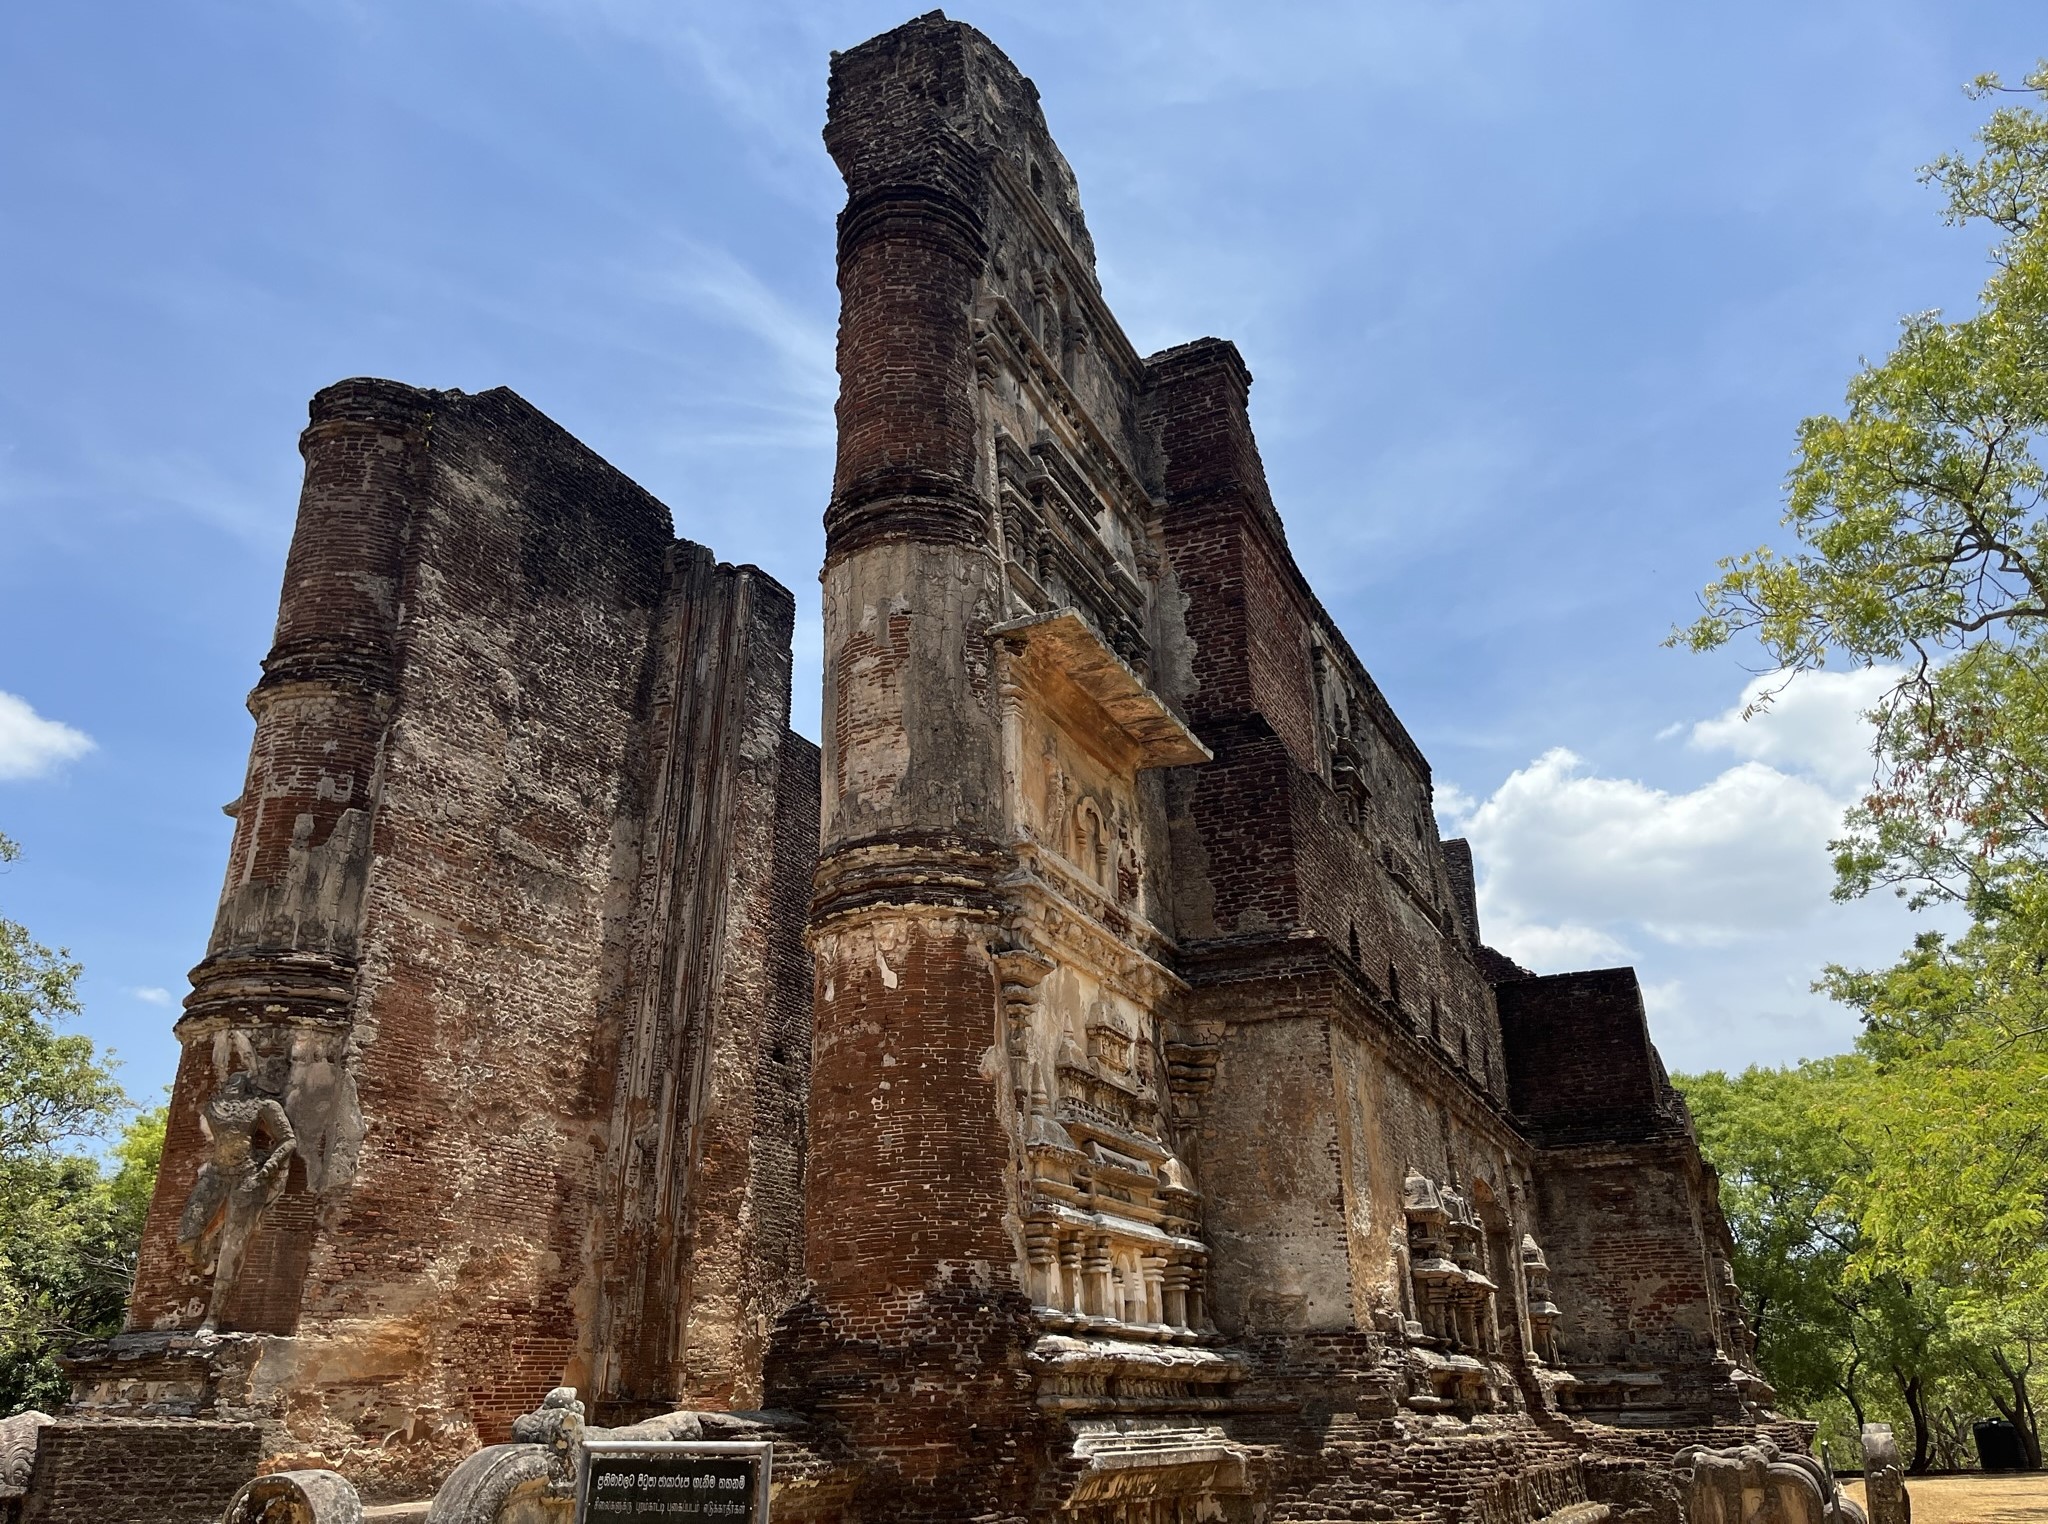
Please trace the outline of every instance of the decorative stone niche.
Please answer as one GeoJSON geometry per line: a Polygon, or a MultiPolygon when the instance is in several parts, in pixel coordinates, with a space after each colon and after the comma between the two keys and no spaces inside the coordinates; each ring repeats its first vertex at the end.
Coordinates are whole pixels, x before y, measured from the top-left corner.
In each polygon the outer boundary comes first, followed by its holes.
{"type": "Polygon", "coordinates": [[[1143,769],[1198,760],[1208,754],[1076,611],[1066,610],[998,627],[1012,847],[1016,854],[1004,948],[998,954],[1017,1118],[1026,1166],[1022,1185],[1026,1284],[1048,1330],[1152,1343],[1195,1343],[1208,1333],[1204,1283],[1209,1252],[1200,1235],[1200,1192],[1178,1141],[1165,1079],[1195,1083],[1206,1053],[1173,1025],[1187,992],[1163,961],[1168,940],[1148,919],[1138,778],[1143,769]]]}
{"type": "Polygon", "coordinates": [[[1405,1231],[1396,1247],[1406,1272],[1404,1307],[1411,1389],[1407,1405],[1424,1410],[1484,1411],[1500,1405],[1501,1388],[1500,1276],[1512,1275],[1513,1266],[1493,1266],[1486,1224],[1469,1196],[1413,1170],[1403,1180],[1405,1231]]]}

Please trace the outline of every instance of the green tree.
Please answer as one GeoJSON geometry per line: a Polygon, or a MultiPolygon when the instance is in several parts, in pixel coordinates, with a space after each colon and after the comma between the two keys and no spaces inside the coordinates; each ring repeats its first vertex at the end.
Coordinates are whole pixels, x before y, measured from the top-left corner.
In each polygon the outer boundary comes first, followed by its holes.
{"type": "Polygon", "coordinates": [[[2036,1354],[2048,1332],[2048,981],[2048,882],[2032,873],[2012,886],[1997,909],[1981,907],[1968,931],[1954,941],[1924,933],[1898,965],[1876,973],[1830,969],[1824,984],[1864,1018],[1859,1048],[1870,1060],[1840,1097],[1839,1126],[1869,1164],[1845,1182],[1843,1195],[1864,1234],[1857,1261],[1863,1273],[1925,1286],[1945,1301],[1960,1368],[2019,1431],[2032,1465],[2042,1464],[2039,1425],[2034,1399],[2036,1354]]]}
{"type": "MultiPolygon", "coordinates": [[[[1862,1052],[1781,1069],[1752,1068],[1733,1078],[1718,1072],[1675,1078],[1694,1114],[1703,1151],[1721,1174],[1721,1199],[1735,1245],[1735,1267],[1757,1337],[1758,1362],[1786,1410],[1821,1421],[1824,1433],[1854,1455],[1863,1422],[1888,1419],[1902,1430],[1912,1471],[1958,1462],[1966,1442],[1959,1413],[1982,1413],[1987,1398],[2004,1409],[2025,1410],[2027,1349],[2001,1342],[1992,1330],[1958,1315],[1956,1300],[1938,1281],[1914,1281],[1897,1260],[1876,1253],[1864,1216],[1880,1163],[1861,1126],[1880,1072],[1870,1053],[1862,1052]],[[2013,1402],[2007,1372],[2019,1371],[2021,1400],[2013,1402]]],[[[1895,1115],[1902,1109],[1898,1097],[1887,1097],[1883,1108],[1895,1115]]]]}
{"type": "MultiPolygon", "coordinates": [[[[162,1143],[162,1109],[132,1119],[113,1150],[111,1173],[82,1148],[103,1139],[129,1106],[108,1065],[86,1036],[59,1031],[59,1023],[79,1013],[77,963],[35,941],[24,926],[0,916],[0,1414],[62,1401],[65,1387],[54,1355],[77,1338],[118,1331],[162,1143]]],[[[16,844],[0,835],[0,864],[16,860],[16,844]]]]}
{"type": "MultiPolygon", "coordinates": [[[[6,1204],[11,1174],[24,1164],[50,1160],[66,1145],[100,1136],[120,1112],[126,1097],[87,1037],[58,1032],[57,1023],[80,1012],[75,988],[82,969],[66,955],[38,944],[23,925],[0,916],[0,1207],[6,1204]]],[[[0,834],[0,865],[17,860],[18,846],[0,834]]]]}
{"type": "Polygon", "coordinates": [[[1717,1071],[1674,1079],[1692,1111],[1704,1154],[1720,1173],[1722,1206],[1734,1243],[1734,1272],[1743,1291],[1761,1368],[1784,1401],[1802,1409],[1836,1395],[1860,1412],[1868,1373],[1853,1355],[1849,1309],[1840,1293],[1859,1230],[1842,1203],[1838,1186],[1855,1162],[1839,1134],[1826,1124],[1819,1098],[1835,1077],[1825,1062],[1792,1069],[1751,1068],[1733,1078],[1717,1071]]]}
{"type": "MultiPolygon", "coordinates": [[[[1843,412],[1802,422],[1784,522],[1797,545],[1788,555],[1766,547],[1722,563],[1722,575],[1704,591],[1702,615],[1673,641],[1703,651],[1752,635],[1777,668],[1790,675],[1838,661],[1899,665],[1902,676],[1878,708],[1875,783],[1837,847],[1842,895],[1892,882],[1921,899],[1996,896],[2010,871],[2048,866],[2048,476],[2040,456],[2048,405],[2048,112],[2022,98],[1995,109],[1979,134],[1976,157],[1944,156],[1922,173],[1946,194],[1948,221],[1992,230],[1992,270],[1974,314],[1952,323],[1935,311],[1906,319],[1893,353],[1852,378],[1843,412]]],[[[2048,63],[2011,92],[1987,75],[1973,91],[2048,100],[2048,63]]]]}
{"type": "MultiPolygon", "coordinates": [[[[1701,651],[1752,636],[1788,681],[1835,660],[1896,668],[1898,679],[1874,710],[1873,780],[1835,845],[1839,898],[1893,885],[1917,905],[1948,899],[1968,911],[1969,930],[1955,939],[1928,932],[1890,969],[1828,971],[1822,986],[1863,1018],[1857,1053],[1797,1080],[1741,1077],[1751,1109],[1799,1107],[1804,1126],[1830,1140],[1827,1212],[1852,1225],[1843,1255],[1805,1267],[1832,1282],[1838,1309],[1801,1308],[1802,1337],[1840,1368],[1836,1387],[1860,1414],[1870,1372],[1884,1370],[1914,1425],[1916,1461],[1954,1439],[1957,1413],[1991,1403],[2015,1422],[2038,1465],[2037,1358],[2048,1322],[2048,464],[2048,63],[2010,92],[1988,75],[1972,87],[1980,99],[2007,95],[1978,134],[1978,152],[1941,158],[1923,173],[1945,196],[1948,221],[1990,231],[1991,271],[1972,314],[1953,322],[1934,312],[1906,319],[1893,352],[1851,379],[1843,411],[1801,423],[1784,521],[1794,545],[1724,561],[1697,620],[1672,638],[1701,651]]],[[[1756,1165],[1811,1188],[1802,1159],[1763,1158],[1756,1165]]],[[[1741,1154],[1747,1144],[1723,1135],[1709,1145],[1741,1154]]]]}
{"type": "Polygon", "coordinates": [[[165,1113],[161,1107],[132,1118],[113,1151],[110,1171],[92,1156],[70,1154],[39,1161],[18,1173],[24,1207],[0,1224],[0,1414],[61,1405],[69,1390],[56,1356],[81,1339],[107,1337],[121,1329],[144,1221],[161,1153],[165,1113]]]}

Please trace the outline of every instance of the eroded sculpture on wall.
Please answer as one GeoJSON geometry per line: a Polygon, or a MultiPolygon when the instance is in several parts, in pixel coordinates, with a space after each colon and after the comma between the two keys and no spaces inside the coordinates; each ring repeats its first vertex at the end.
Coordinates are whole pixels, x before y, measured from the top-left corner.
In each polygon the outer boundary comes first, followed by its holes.
{"type": "Polygon", "coordinates": [[[298,1137],[278,1097],[258,1087],[257,1078],[246,1069],[233,1072],[203,1106],[201,1121],[209,1151],[178,1221],[176,1242],[194,1266],[212,1277],[210,1298],[201,1328],[211,1328],[219,1321],[239,1281],[245,1252],[262,1216],[283,1191],[298,1137]]]}

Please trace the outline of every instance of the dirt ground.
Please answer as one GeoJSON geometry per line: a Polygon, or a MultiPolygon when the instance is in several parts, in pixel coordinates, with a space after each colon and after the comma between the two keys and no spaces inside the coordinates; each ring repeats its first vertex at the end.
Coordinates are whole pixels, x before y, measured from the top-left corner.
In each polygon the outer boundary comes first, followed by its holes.
{"type": "MultiPolygon", "coordinates": [[[[1911,1500],[1912,1524],[2048,1524],[2048,1472],[1988,1475],[1974,1474],[1908,1479],[1907,1488],[1911,1500]]],[[[1843,1479],[1843,1491],[1860,1504],[1864,1500],[1861,1480],[1843,1479]]]]}

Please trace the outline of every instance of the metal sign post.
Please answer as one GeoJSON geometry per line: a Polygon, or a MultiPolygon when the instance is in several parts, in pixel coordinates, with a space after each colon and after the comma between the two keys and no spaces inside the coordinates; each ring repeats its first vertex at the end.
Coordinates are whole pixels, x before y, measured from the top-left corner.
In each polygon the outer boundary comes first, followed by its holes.
{"type": "Polygon", "coordinates": [[[773,1448],[770,1441],[669,1441],[593,1440],[583,1443],[584,1462],[578,1488],[575,1524],[757,1524],[768,1524],[773,1448]]]}

